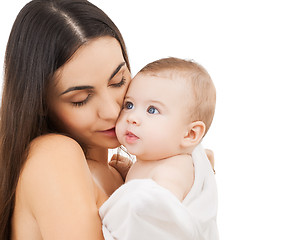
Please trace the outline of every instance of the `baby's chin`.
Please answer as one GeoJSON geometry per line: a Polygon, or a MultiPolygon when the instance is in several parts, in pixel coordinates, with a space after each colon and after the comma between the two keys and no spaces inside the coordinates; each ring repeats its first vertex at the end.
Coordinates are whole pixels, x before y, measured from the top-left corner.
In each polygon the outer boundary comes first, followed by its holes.
{"type": "Polygon", "coordinates": [[[127,143],[126,145],[126,142],[122,141],[119,140],[119,141],[121,145],[122,147],[123,145],[123,150],[128,152],[128,154],[135,155],[139,154],[137,153],[139,152],[134,151],[131,146],[130,147],[127,143]]]}
{"type": "Polygon", "coordinates": [[[116,134],[117,139],[121,147],[122,145],[126,148],[124,145],[125,145],[123,140],[123,136],[122,138],[121,136],[116,134]]]}

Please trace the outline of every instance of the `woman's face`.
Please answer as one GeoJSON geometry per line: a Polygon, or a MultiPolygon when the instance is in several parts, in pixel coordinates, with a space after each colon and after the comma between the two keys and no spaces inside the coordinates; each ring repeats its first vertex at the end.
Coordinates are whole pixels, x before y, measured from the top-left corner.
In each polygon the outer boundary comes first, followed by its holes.
{"type": "Polygon", "coordinates": [[[115,124],[120,112],[124,97],[131,79],[130,73],[125,63],[119,42],[115,38],[109,37],[102,37],[90,41],[78,49],[71,59],[62,67],[56,72],[54,81],[48,92],[48,101],[49,115],[55,125],[62,131],[69,134],[81,143],[88,147],[97,146],[107,148],[113,148],[119,146],[115,131],[115,124]]]}

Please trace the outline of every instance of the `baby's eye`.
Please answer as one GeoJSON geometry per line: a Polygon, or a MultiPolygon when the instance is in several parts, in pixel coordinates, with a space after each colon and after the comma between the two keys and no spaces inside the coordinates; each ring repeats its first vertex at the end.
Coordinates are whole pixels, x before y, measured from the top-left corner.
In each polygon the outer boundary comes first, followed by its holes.
{"type": "Polygon", "coordinates": [[[127,101],[124,105],[124,108],[129,110],[133,108],[134,106],[132,102],[127,101]]]}
{"type": "Polygon", "coordinates": [[[151,114],[157,114],[160,112],[153,106],[149,106],[147,110],[148,113],[151,114]]]}

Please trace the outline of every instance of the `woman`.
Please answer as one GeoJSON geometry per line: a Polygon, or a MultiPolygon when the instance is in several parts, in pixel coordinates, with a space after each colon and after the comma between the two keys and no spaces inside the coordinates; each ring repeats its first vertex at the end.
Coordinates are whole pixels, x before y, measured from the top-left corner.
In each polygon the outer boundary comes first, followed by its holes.
{"type": "Polygon", "coordinates": [[[0,180],[1,184],[0,201],[0,239],[103,239],[98,209],[107,198],[124,182],[120,173],[108,164],[108,149],[120,146],[113,130],[128,86],[131,79],[129,63],[124,42],[118,29],[105,13],[87,1],[83,0],[34,0],[25,6],[15,20],[7,46],[5,60],[4,88],[2,98],[0,130],[0,180]]]}
{"type": "Polygon", "coordinates": [[[0,239],[102,239],[101,224],[97,210],[113,191],[124,182],[118,171],[108,165],[108,148],[114,148],[119,146],[114,130],[115,123],[120,111],[125,92],[130,81],[129,63],[124,42],[118,29],[102,11],[87,1],[83,0],[35,0],[26,5],[19,14],[13,26],[6,50],[3,100],[1,108],[1,195],[1,221],[0,225],[1,231],[0,239]],[[62,133],[62,135],[48,133],[62,133]]]}

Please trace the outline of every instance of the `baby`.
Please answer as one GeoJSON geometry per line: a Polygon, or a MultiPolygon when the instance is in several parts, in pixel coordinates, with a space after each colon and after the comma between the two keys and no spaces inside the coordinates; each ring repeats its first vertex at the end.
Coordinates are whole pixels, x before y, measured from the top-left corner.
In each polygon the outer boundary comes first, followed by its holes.
{"type": "Polygon", "coordinates": [[[115,192],[103,206],[100,212],[102,216],[104,233],[108,228],[108,234],[103,233],[107,239],[131,239],[133,225],[140,233],[133,239],[202,239],[217,239],[216,219],[216,195],[213,174],[208,159],[199,159],[196,164],[193,153],[197,147],[200,156],[204,158],[205,152],[199,145],[210,126],[214,115],[216,98],[216,93],[214,85],[207,71],[197,63],[175,58],[166,58],[148,64],[135,76],[130,85],[125,98],[123,108],[116,126],[116,132],[119,142],[127,148],[128,152],[136,156],[136,161],[130,169],[127,175],[125,184],[115,192]],[[135,216],[123,221],[124,217],[120,215],[120,209],[124,209],[125,214],[135,216]],[[211,209],[211,213],[198,212],[200,207],[211,209]],[[187,210],[180,207],[184,205],[194,206],[189,208],[189,215],[185,215],[187,210]],[[198,199],[203,199],[200,206],[196,207],[198,199]],[[189,226],[184,229],[180,226],[188,222],[189,226]],[[201,186],[198,186],[199,178],[203,178],[201,186]],[[202,160],[209,165],[200,166],[202,160]],[[114,220],[117,216],[120,220],[117,224],[114,220]],[[197,180],[196,189],[191,189],[197,180]],[[183,223],[175,222],[178,217],[183,223]],[[206,191],[209,191],[207,196],[213,196],[206,199],[206,191]],[[159,208],[164,210],[160,212],[155,209],[159,208]],[[113,219],[114,224],[107,219],[113,219]],[[150,214],[146,212],[151,209],[150,214]],[[126,203],[123,198],[127,198],[126,203]],[[109,233],[112,237],[108,238],[109,233]]]}
{"type": "Polygon", "coordinates": [[[214,114],[216,97],[215,88],[210,77],[204,68],[193,62],[172,58],[168,58],[151,63],[144,67],[136,76],[132,81],[125,98],[124,105],[116,127],[116,133],[120,143],[126,147],[128,152],[136,156],[136,161],[127,174],[126,183],[132,179],[145,178],[151,178],[160,185],[169,189],[181,202],[190,190],[194,181],[194,168],[191,155],[194,148],[198,145],[209,128],[214,114]]]}

